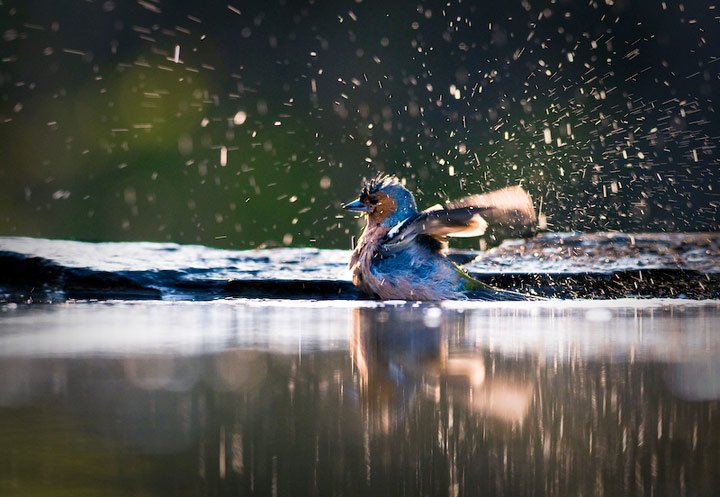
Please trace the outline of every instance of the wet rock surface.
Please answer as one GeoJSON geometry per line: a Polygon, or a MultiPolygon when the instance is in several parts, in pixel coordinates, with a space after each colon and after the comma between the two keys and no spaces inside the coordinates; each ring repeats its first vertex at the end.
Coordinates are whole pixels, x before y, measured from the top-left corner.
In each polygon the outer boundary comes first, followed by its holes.
{"type": "MultiPolygon", "coordinates": [[[[9,302],[58,301],[69,299],[134,299],[207,300],[230,297],[328,299],[362,299],[350,281],[346,266],[349,251],[294,248],[237,251],[162,243],[91,243],[41,239],[0,237],[0,300],[9,302]]],[[[669,297],[699,299],[720,298],[720,233],[631,234],[613,233],[551,233],[527,240],[510,240],[487,252],[455,251],[450,256],[477,278],[501,289],[509,289],[547,297],[572,298],[669,297]]]]}
{"type": "Polygon", "coordinates": [[[534,292],[547,296],[570,298],[671,297],[680,297],[698,299],[720,297],[720,233],[641,233],[635,234],[613,233],[551,233],[527,240],[510,240],[480,255],[465,266],[475,276],[498,287],[534,292]]]}
{"type": "Polygon", "coordinates": [[[487,272],[510,271],[518,273],[550,272],[567,274],[593,272],[600,273],[648,269],[659,269],[695,271],[702,273],[720,273],[720,233],[640,233],[636,234],[614,233],[548,233],[529,240],[510,240],[495,248],[480,254],[468,268],[476,272],[487,272]]]}

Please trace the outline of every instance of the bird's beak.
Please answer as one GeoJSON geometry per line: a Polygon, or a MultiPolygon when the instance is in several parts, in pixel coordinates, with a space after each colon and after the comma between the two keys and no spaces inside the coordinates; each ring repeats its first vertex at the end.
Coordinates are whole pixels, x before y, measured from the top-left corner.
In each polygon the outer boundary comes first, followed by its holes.
{"type": "Polygon", "coordinates": [[[356,200],[347,204],[343,205],[343,209],[351,211],[364,212],[368,211],[367,206],[365,206],[360,200],[356,200]]]}

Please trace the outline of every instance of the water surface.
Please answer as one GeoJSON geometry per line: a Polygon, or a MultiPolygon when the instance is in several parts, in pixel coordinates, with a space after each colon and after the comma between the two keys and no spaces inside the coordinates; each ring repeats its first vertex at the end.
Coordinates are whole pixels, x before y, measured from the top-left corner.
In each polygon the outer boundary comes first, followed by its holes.
{"type": "Polygon", "coordinates": [[[209,302],[76,302],[48,305],[3,305],[0,316],[0,495],[40,495],[389,495],[619,495],[715,495],[720,484],[720,305],[717,301],[638,300],[510,303],[382,304],[358,301],[279,301],[228,299],[209,302]]]}

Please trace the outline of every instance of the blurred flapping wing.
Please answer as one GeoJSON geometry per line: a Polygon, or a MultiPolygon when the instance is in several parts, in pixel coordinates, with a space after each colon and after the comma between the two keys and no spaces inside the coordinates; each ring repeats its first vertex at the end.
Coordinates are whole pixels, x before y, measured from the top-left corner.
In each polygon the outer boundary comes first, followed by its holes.
{"type": "Polygon", "coordinates": [[[471,206],[457,208],[449,209],[440,209],[423,212],[420,216],[413,224],[418,234],[424,234],[441,239],[447,237],[471,237],[482,236],[489,225],[484,218],[487,209],[471,206]]]}
{"type": "Polygon", "coordinates": [[[497,223],[520,224],[526,225],[536,222],[536,215],[530,195],[521,186],[514,186],[483,194],[469,196],[449,203],[446,208],[450,210],[466,207],[482,209],[482,215],[487,221],[497,223]]]}
{"type": "Polygon", "coordinates": [[[385,237],[385,248],[389,250],[398,249],[420,235],[426,235],[443,242],[449,237],[472,237],[481,236],[488,227],[488,222],[514,224],[529,224],[537,221],[531,198],[527,192],[520,187],[509,187],[497,191],[465,197],[449,203],[445,206],[436,205],[411,218],[405,219],[392,228],[385,237]]]}

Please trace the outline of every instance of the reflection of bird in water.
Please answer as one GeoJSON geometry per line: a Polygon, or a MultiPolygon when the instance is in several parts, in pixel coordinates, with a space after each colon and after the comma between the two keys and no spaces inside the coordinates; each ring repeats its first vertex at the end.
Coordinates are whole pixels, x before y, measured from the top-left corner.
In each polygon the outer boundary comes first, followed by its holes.
{"type": "Polygon", "coordinates": [[[527,414],[532,398],[533,389],[531,385],[496,371],[486,371],[483,350],[456,352],[449,348],[449,335],[464,332],[466,325],[464,315],[453,312],[439,317],[443,311],[437,308],[394,307],[386,309],[368,308],[354,309],[351,348],[355,368],[358,373],[361,398],[369,412],[371,423],[385,433],[408,416],[423,398],[438,403],[443,397],[472,412],[489,416],[500,421],[521,423],[527,414]]]}
{"type": "Polygon", "coordinates": [[[499,222],[534,223],[536,217],[530,196],[521,187],[511,187],[481,195],[475,195],[450,203],[446,207],[436,206],[421,212],[417,210],[414,196],[395,177],[381,176],[367,183],[356,201],[346,204],[345,209],[367,214],[367,223],[349,262],[354,282],[363,292],[382,299],[433,300],[466,298],[470,294],[475,298],[490,300],[523,300],[522,296],[511,292],[498,291],[476,280],[446,257],[447,237],[474,237],[482,235],[488,226],[488,221],[499,222]]]}

